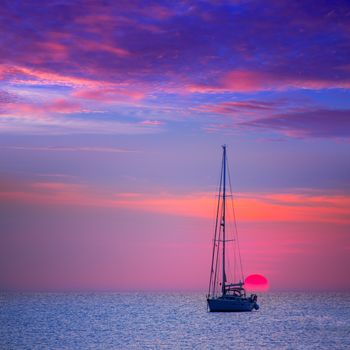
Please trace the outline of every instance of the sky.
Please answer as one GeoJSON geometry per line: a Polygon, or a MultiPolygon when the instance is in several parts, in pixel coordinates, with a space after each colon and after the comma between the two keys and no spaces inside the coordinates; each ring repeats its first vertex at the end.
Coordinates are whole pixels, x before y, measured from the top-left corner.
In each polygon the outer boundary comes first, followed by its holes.
{"type": "Polygon", "coordinates": [[[271,290],[350,290],[350,33],[350,5],[348,1],[275,1],[271,0],[193,1],[37,1],[3,1],[0,13],[0,290],[206,290],[208,286],[216,197],[221,161],[221,146],[226,143],[245,275],[259,274],[267,278],[271,290]]]}

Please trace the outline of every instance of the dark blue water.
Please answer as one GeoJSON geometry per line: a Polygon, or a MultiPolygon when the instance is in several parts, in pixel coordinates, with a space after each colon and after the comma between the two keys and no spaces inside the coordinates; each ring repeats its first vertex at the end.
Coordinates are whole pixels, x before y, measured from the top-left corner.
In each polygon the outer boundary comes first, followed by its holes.
{"type": "Polygon", "coordinates": [[[201,294],[180,294],[130,293],[131,294],[103,293],[101,294],[1,294],[0,299],[0,349],[215,349],[220,348],[265,349],[350,349],[350,294],[338,293],[318,294],[296,293],[264,294],[259,297],[260,311],[248,313],[207,313],[205,296],[201,294]]]}

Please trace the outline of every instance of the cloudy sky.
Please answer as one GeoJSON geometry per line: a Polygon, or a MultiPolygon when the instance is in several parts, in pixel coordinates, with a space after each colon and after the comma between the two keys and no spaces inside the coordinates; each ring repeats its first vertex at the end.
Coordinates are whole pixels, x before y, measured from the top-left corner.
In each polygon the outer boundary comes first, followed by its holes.
{"type": "Polygon", "coordinates": [[[266,276],[272,289],[349,290],[350,219],[350,6],[348,1],[275,1],[271,0],[193,1],[58,1],[39,2],[35,1],[5,1],[0,10],[0,288],[7,289],[67,290],[205,289],[208,283],[217,186],[219,178],[222,144],[227,144],[245,275],[256,273],[266,276]]]}

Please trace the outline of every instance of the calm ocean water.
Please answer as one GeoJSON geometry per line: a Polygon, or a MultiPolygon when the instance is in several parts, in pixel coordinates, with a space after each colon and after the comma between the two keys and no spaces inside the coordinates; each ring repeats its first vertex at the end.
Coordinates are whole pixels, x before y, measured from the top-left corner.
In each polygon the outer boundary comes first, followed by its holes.
{"type": "Polygon", "coordinates": [[[0,294],[0,349],[216,349],[221,348],[262,349],[350,349],[350,294],[338,293],[311,294],[303,293],[278,293],[264,294],[259,297],[260,311],[248,313],[207,313],[205,296],[201,294],[112,293],[88,294],[0,294]]]}

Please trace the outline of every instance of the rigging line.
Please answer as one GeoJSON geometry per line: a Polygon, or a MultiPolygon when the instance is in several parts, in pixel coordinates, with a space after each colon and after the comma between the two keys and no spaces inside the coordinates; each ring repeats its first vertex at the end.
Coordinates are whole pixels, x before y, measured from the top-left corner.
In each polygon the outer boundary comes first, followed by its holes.
{"type": "MultiPolygon", "coordinates": [[[[237,269],[237,256],[236,252],[237,248],[235,242],[233,245],[233,256],[234,254],[233,259],[233,280],[235,283],[237,275],[236,271],[237,269]]],[[[234,236],[234,233],[233,234],[234,236]]]]}
{"type": "MultiPolygon", "coordinates": [[[[233,221],[233,217],[231,217],[232,211],[231,213],[231,209],[229,212],[230,220],[230,232],[232,236],[232,240],[233,256],[233,264],[232,262],[233,267],[231,271],[232,271],[233,277],[232,281],[235,282],[236,282],[236,278],[237,274],[236,272],[237,268],[237,261],[236,252],[237,248],[235,242],[235,240],[234,227],[232,223],[233,221]]],[[[232,199],[230,202],[232,208],[232,199]]],[[[229,262],[231,261],[229,260],[228,260],[229,262]]]]}
{"type": "MultiPolygon", "coordinates": [[[[234,268],[232,269],[230,255],[228,255],[227,260],[228,273],[230,278],[229,278],[233,283],[235,280],[234,268]],[[233,274],[232,276],[232,271],[233,269],[233,274]]],[[[235,265],[235,261],[233,261],[233,266],[235,265]]]]}
{"type": "MultiPolygon", "coordinates": [[[[210,295],[210,294],[214,288],[215,281],[215,277],[213,282],[214,267],[215,255],[215,250],[216,250],[218,245],[216,237],[217,235],[217,223],[215,225],[215,232],[213,242],[212,258],[211,265],[210,279],[209,284],[209,288],[208,295],[210,295]]],[[[220,208],[217,208],[217,212],[219,209],[220,208]]],[[[217,219],[215,220],[217,221],[217,219]]]]}
{"type": "MultiPolygon", "coordinates": [[[[237,225],[236,218],[235,209],[233,200],[233,196],[231,200],[232,201],[232,205],[233,213],[234,223],[236,234],[237,244],[238,252],[240,267],[242,278],[242,282],[244,282],[244,277],[242,263],[241,255],[240,251],[240,247],[239,242],[237,225]]],[[[227,166],[228,172],[230,190],[231,196],[233,192],[232,191],[231,178],[230,173],[229,166],[227,166]]]]}
{"type": "MultiPolygon", "coordinates": [[[[221,171],[219,185],[219,197],[217,205],[216,214],[214,237],[213,246],[212,257],[211,268],[209,286],[208,295],[210,295],[212,278],[213,270],[214,258],[215,254],[215,250],[217,231],[218,223],[220,204],[221,187],[222,183],[222,176],[223,168],[221,168],[221,171]]],[[[214,284],[215,282],[215,277],[214,279],[214,284]]]]}
{"type": "MultiPolygon", "coordinates": [[[[218,279],[217,281],[218,276],[217,272],[218,270],[219,254],[220,246],[220,241],[222,229],[221,225],[220,223],[219,234],[219,241],[217,246],[215,262],[215,271],[213,284],[215,287],[217,283],[218,285],[218,279]]],[[[216,291],[216,287],[214,291],[215,293],[216,291]]]]}
{"type": "Polygon", "coordinates": [[[235,236],[236,236],[235,233],[234,221],[234,217],[231,218],[232,212],[233,214],[232,205],[232,199],[230,202],[230,219],[231,227],[232,227],[230,232],[232,233],[233,247],[233,267],[232,272],[233,270],[233,281],[236,282],[237,282],[238,275],[237,273],[239,262],[237,256],[237,246],[235,236]]]}
{"type": "Polygon", "coordinates": [[[227,266],[228,268],[226,272],[227,272],[229,276],[229,280],[233,282],[235,281],[235,264],[236,266],[235,251],[234,238],[231,221],[232,223],[232,221],[230,213],[230,210],[228,210],[227,215],[227,225],[228,229],[227,230],[227,234],[230,239],[227,239],[224,241],[229,242],[231,248],[233,248],[234,255],[233,262],[232,259],[231,254],[227,254],[227,266]],[[233,264],[233,269],[232,267],[233,264]]]}
{"type": "MultiPolygon", "coordinates": [[[[218,290],[220,290],[219,286],[220,284],[219,279],[219,275],[216,277],[218,269],[218,265],[221,263],[219,253],[219,248],[217,249],[216,264],[215,277],[214,281],[215,293],[213,294],[217,295],[218,290]]],[[[221,229],[220,232],[221,234],[221,229]]]]}

